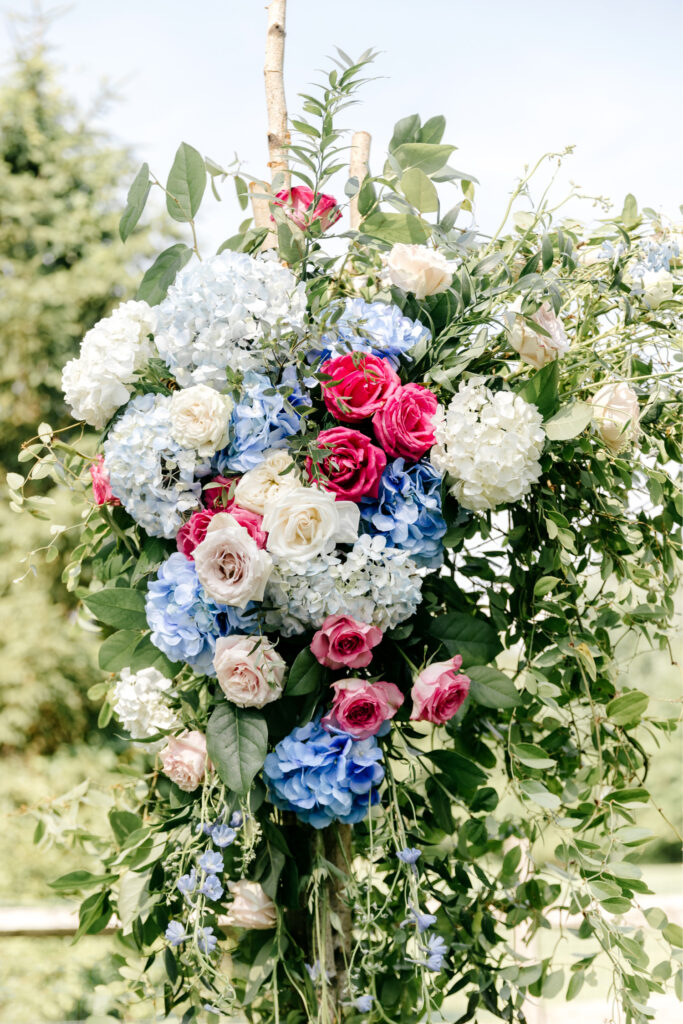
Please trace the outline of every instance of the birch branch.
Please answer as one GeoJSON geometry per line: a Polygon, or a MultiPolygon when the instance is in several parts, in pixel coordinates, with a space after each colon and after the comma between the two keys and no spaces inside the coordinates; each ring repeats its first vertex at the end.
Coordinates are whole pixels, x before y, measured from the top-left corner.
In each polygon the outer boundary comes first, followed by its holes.
{"type": "MultiPolygon", "coordinates": [[[[350,154],[349,177],[356,177],[361,185],[369,170],[369,157],[371,137],[368,132],[361,131],[353,134],[351,145],[350,154]]],[[[358,193],[350,200],[350,228],[358,231],[361,219],[358,207],[358,193]]]]}
{"type": "Polygon", "coordinates": [[[286,0],[270,0],[268,8],[268,19],[264,71],[268,124],[269,166],[273,183],[277,175],[284,175],[284,182],[281,188],[290,189],[290,179],[287,152],[290,140],[287,122],[287,113],[283,74],[285,39],[286,0]]]}

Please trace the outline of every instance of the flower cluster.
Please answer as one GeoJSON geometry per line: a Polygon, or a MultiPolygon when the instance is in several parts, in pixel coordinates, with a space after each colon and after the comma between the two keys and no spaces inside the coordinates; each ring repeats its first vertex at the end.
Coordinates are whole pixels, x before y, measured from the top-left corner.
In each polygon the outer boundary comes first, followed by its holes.
{"type": "Polygon", "coordinates": [[[242,384],[242,397],[233,410],[231,424],[231,445],[214,460],[214,467],[218,472],[233,471],[244,473],[259,466],[263,460],[263,453],[267,450],[285,448],[289,437],[299,432],[300,416],[295,407],[305,401],[297,382],[285,378],[279,386],[274,386],[266,375],[249,370],[244,376],[242,384]]]}
{"type": "Polygon", "coordinates": [[[328,733],[317,720],[296,728],[267,756],[264,767],[264,776],[268,789],[268,797],[275,806],[284,810],[294,810],[300,818],[316,828],[324,828],[335,820],[349,824],[361,821],[378,798],[377,788],[383,779],[382,753],[373,737],[358,741],[344,733],[328,733]]]}
{"type": "MultiPolygon", "coordinates": [[[[181,723],[177,713],[169,706],[168,699],[172,686],[172,680],[161,674],[157,669],[150,667],[134,672],[126,666],[121,671],[112,691],[110,699],[114,713],[133,740],[146,740],[179,727],[181,723]]],[[[149,750],[160,749],[160,743],[146,745],[149,750]]]]}
{"type": "Polygon", "coordinates": [[[361,518],[363,526],[371,534],[383,535],[393,547],[406,550],[417,565],[433,568],[439,566],[443,560],[443,547],[441,541],[446,532],[446,526],[441,509],[441,475],[430,463],[420,462],[406,467],[406,460],[400,457],[388,465],[381,477],[377,499],[365,498],[361,505],[361,518]]]}
{"type": "Polygon", "coordinates": [[[323,362],[350,352],[368,352],[388,360],[394,368],[398,368],[400,357],[406,354],[420,342],[428,340],[431,336],[429,329],[419,322],[405,317],[397,306],[380,302],[369,303],[360,298],[347,299],[342,313],[333,325],[325,326],[321,338],[321,345],[309,352],[309,359],[319,358],[323,362]]]}

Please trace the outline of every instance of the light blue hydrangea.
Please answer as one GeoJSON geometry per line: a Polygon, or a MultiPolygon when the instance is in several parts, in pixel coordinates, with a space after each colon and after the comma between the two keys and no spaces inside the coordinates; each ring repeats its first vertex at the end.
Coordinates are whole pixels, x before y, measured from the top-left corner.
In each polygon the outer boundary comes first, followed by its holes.
{"type": "Polygon", "coordinates": [[[300,415],[296,408],[307,401],[291,372],[284,374],[281,382],[276,387],[266,375],[255,372],[249,372],[244,375],[241,400],[234,407],[230,426],[231,445],[215,457],[212,464],[214,471],[223,474],[231,471],[246,472],[263,462],[263,452],[268,449],[285,448],[289,437],[297,433],[300,426],[300,415]]]}
{"type": "Polygon", "coordinates": [[[442,540],[447,528],[441,509],[441,474],[427,462],[419,462],[405,469],[405,459],[399,458],[388,464],[382,475],[377,500],[363,498],[361,504],[361,519],[365,530],[372,535],[383,535],[394,548],[406,550],[420,567],[437,568],[443,560],[443,547],[442,540]]]}
{"type": "Polygon", "coordinates": [[[387,359],[395,369],[399,364],[399,357],[406,354],[419,342],[431,338],[431,333],[427,327],[418,321],[405,317],[398,306],[378,301],[369,303],[359,297],[346,299],[343,313],[335,322],[324,329],[320,347],[309,352],[308,357],[311,362],[320,357],[322,362],[351,351],[368,352],[387,359]]]}
{"type": "Polygon", "coordinates": [[[185,661],[199,674],[214,675],[213,660],[217,638],[234,632],[251,633],[258,631],[255,613],[248,608],[243,612],[235,608],[217,605],[205,596],[197,575],[194,563],[176,551],[161,565],[156,578],[149,583],[146,602],[146,615],[151,631],[151,642],[173,661],[185,661]]]}
{"type": "Polygon", "coordinates": [[[302,727],[295,728],[266,758],[263,771],[270,801],[281,810],[293,810],[300,819],[319,829],[337,821],[349,824],[357,823],[365,817],[370,806],[378,801],[378,787],[384,778],[384,769],[379,763],[383,756],[375,737],[359,741],[342,732],[328,733],[317,719],[302,727]]]}
{"type": "Polygon", "coordinates": [[[149,393],[134,398],[114,425],[104,444],[104,465],[110,480],[112,491],[135,521],[151,536],[175,537],[183,521],[183,514],[200,506],[201,484],[196,477],[204,475],[209,471],[209,464],[199,462],[195,451],[181,448],[171,437],[170,396],[149,393]]]}

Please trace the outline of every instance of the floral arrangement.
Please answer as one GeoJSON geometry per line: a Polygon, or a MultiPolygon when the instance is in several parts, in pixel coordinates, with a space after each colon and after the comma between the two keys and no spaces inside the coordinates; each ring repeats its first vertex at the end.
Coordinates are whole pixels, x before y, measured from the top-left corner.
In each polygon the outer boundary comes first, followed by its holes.
{"type": "MultiPolygon", "coordinates": [[[[45,514],[28,483],[50,473],[86,499],[81,542],[63,578],[102,629],[103,714],[133,744],[105,838],[69,825],[101,867],[57,880],[59,891],[84,893],[79,933],[94,934],[116,916],[133,997],[161,989],[167,1014],[178,1009],[184,1022],[222,1013],[253,1021],[427,1021],[456,1004],[464,1022],[482,1008],[505,1020],[524,1020],[523,1000],[591,985],[597,957],[608,956],[628,1020],[645,1022],[647,999],[672,976],[666,959],[651,975],[638,935],[621,917],[646,890],[634,856],[650,836],[637,823],[652,739],[673,729],[620,666],[620,642],[666,645],[678,576],[680,492],[670,465],[680,457],[675,413],[683,281],[677,233],[629,197],[622,213],[591,228],[552,216],[546,200],[533,205],[531,174],[513,192],[523,208],[491,238],[471,226],[473,178],[452,168],[442,118],[399,120],[382,173],[349,178],[345,193],[359,224],[344,229],[344,204],[323,191],[338,167],[336,113],[347,103],[370,56],[355,64],[342,54],[319,96],[308,96],[289,154],[297,185],[273,189],[265,224],[248,223],[215,254],[199,260],[194,219],[207,182],[234,176],[239,199],[247,201],[243,178],[181,145],[165,189],[170,215],[191,227],[194,245],[174,244],[146,272],[138,295],[92,329],[62,375],[65,399],[84,438],[79,442],[44,425],[21,459],[35,461],[26,478],[10,479],[16,508],[45,514]],[[520,949],[520,928],[529,939],[552,919],[587,943],[588,952],[565,967],[520,949]],[[341,256],[326,249],[335,227],[344,243],[341,256]]],[[[132,232],[152,186],[146,164],[130,190],[121,236],[132,232]]],[[[663,946],[681,949],[680,933],[660,911],[646,913],[663,946]]]]}

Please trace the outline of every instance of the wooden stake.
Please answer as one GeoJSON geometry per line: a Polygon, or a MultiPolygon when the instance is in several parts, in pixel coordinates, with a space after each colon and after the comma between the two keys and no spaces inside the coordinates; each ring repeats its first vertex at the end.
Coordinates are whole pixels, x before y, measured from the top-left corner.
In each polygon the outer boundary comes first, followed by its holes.
{"type": "MultiPolygon", "coordinates": [[[[350,153],[349,177],[356,177],[361,185],[369,170],[369,158],[371,137],[368,132],[361,131],[353,134],[350,153]]],[[[361,218],[358,208],[358,196],[356,195],[350,200],[350,227],[354,230],[358,230],[361,218]]]]}

